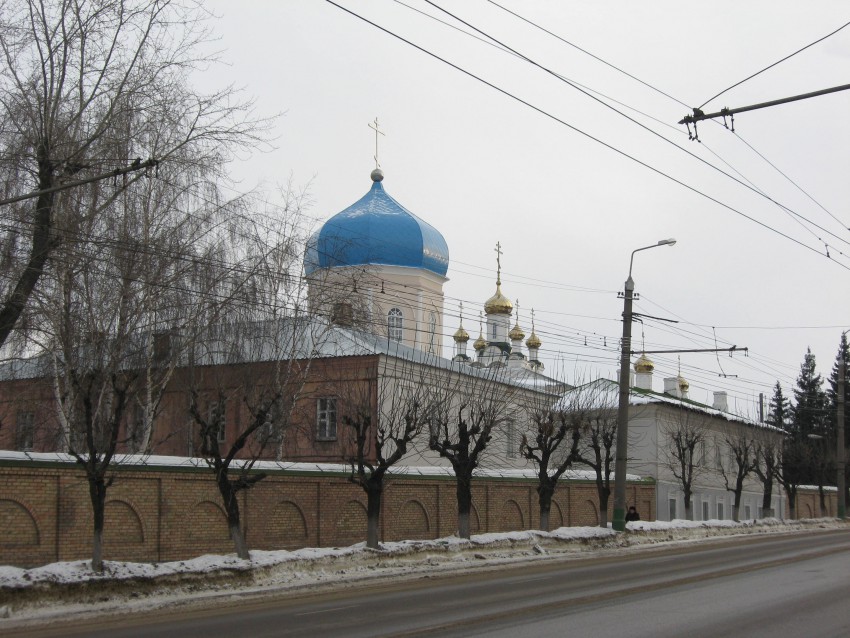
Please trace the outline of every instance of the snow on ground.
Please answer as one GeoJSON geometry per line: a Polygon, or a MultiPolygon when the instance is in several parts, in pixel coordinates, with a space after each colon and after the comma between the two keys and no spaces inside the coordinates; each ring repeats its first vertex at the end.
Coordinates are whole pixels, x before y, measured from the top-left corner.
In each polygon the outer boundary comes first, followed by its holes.
{"type": "Polygon", "coordinates": [[[707,538],[748,534],[787,533],[846,525],[834,518],[786,522],[775,519],[739,522],[715,520],[710,521],[628,522],[626,534],[598,527],[562,527],[551,532],[523,531],[474,535],[469,541],[452,536],[439,539],[383,543],[380,550],[369,550],[363,543],[343,548],[308,548],[292,551],[251,551],[251,560],[240,560],[234,555],[207,555],[187,560],[162,563],[138,563],[106,561],[103,574],[91,572],[89,561],[60,562],[30,569],[0,565],[0,619],[0,631],[19,622],[40,622],[59,617],[80,617],[209,602],[211,598],[260,595],[287,590],[344,587],[373,578],[413,578],[428,573],[498,567],[517,562],[552,558],[589,557],[661,543],[691,542],[707,538]]]}

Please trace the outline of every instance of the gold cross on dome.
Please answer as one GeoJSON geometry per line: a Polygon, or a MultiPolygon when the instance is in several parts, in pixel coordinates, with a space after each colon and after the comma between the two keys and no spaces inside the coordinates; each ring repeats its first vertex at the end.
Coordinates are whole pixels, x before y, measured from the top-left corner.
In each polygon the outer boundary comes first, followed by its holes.
{"type": "Polygon", "coordinates": [[[374,157],[375,161],[375,168],[378,169],[379,167],[378,151],[379,149],[379,135],[385,135],[385,133],[379,130],[379,124],[377,116],[373,123],[368,123],[369,128],[373,129],[375,132],[375,153],[374,157]]]}
{"type": "Polygon", "coordinates": [[[501,249],[501,245],[499,241],[497,241],[496,248],[494,249],[497,254],[497,285],[500,285],[500,258],[501,254],[503,254],[501,249]]]}

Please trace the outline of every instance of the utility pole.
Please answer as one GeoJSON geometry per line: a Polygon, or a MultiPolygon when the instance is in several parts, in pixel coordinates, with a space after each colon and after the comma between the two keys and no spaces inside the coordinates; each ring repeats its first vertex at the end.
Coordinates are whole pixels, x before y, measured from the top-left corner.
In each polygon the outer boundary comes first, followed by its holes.
{"type": "Polygon", "coordinates": [[[841,361],[838,370],[838,375],[836,403],[837,421],[836,425],[837,435],[837,445],[836,456],[837,474],[836,479],[838,496],[837,497],[837,518],[844,520],[846,516],[845,497],[846,499],[845,470],[845,389],[847,363],[842,350],[840,354],[841,361]]]}

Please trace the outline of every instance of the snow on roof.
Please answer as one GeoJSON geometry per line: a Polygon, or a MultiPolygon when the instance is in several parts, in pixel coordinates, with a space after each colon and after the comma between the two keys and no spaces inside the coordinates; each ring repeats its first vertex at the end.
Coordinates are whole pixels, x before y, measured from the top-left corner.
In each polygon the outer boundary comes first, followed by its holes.
{"type": "MultiPolygon", "coordinates": [[[[784,433],[782,429],[735,414],[719,410],[713,407],[685,398],[678,398],[671,395],[630,386],[629,393],[629,405],[667,404],[730,421],[784,433]]],[[[613,380],[600,378],[591,382],[571,389],[564,393],[556,403],[553,409],[568,409],[577,403],[592,401],[594,405],[604,408],[616,409],[619,402],[619,383],[613,380]]]]}
{"type": "MultiPolygon", "coordinates": [[[[222,323],[210,326],[196,341],[192,349],[196,365],[218,365],[285,360],[381,355],[479,378],[551,394],[564,388],[565,384],[545,375],[526,368],[480,368],[458,363],[440,356],[407,346],[383,336],[332,324],[320,317],[302,317],[238,323],[222,323]]],[[[43,354],[32,358],[11,360],[0,365],[0,380],[36,378],[51,374],[50,358],[43,354]]],[[[144,365],[131,356],[128,356],[126,366],[144,365]]],[[[188,365],[188,352],[184,352],[178,365],[188,365]]],[[[181,336],[176,334],[171,337],[179,341],[181,336]]]]}

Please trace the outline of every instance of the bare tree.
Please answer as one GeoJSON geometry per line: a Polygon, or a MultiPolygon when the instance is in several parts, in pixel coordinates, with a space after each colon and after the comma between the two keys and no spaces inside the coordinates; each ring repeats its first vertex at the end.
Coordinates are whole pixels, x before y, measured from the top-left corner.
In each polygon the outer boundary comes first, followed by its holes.
{"type": "Polygon", "coordinates": [[[781,454],[781,443],[768,436],[761,436],[756,440],[754,472],[762,484],[762,516],[769,518],[775,515],[772,504],[774,484],[779,482],[781,454]]]}
{"type": "Polygon", "coordinates": [[[722,464],[720,470],[727,491],[731,491],[734,495],[733,508],[733,520],[737,522],[740,518],[740,507],[744,484],[747,477],[757,469],[758,459],[756,452],[756,445],[752,438],[745,435],[726,435],[724,439],[726,446],[731,452],[733,463],[728,471],[722,464]]]}
{"type": "Polygon", "coordinates": [[[515,420],[516,409],[511,402],[517,390],[507,383],[497,370],[474,370],[470,373],[454,374],[439,386],[434,388],[427,420],[429,431],[429,448],[450,462],[455,474],[458,515],[458,533],[461,538],[470,538],[470,515],[472,504],[472,488],[473,474],[483,461],[488,446],[502,424],[515,420]]]}
{"type": "Polygon", "coordinates": [[[299,415],[299,403],[327,325],[300,314],[304,283],[299,273],[304,241],[298,199],[287,208],[265,217],[256,212],[250,218],[234,219],[221,249],[222,259],[204,263],[200,280],[216,282],[215,295],[203,295],[197,302],[204,308],[200,314],[215,322],[192,333],[184,390],[188,398],[188,412],[196,429],[189,436],[213,473],[224,506],[229,532],[239,558],[249,559],[249,551],[240,521],[238,495],[266,477],[253,469],[257,461],[264,458],[279,459],[283,456],[287,433],[299,415]]]}
{"type": "Polygon", "coordinates": [[[530,417],[531,431],[522,437],[521,452],[535,466],[538,476],[537,492],[539,498],[541,529],[548,530],[551,503],[558,481],[567,469],[578,463],[591,467],[596,473],[596,481],[600,502],[600,525],[607,526],[607,505],[610,494],[610,482],[613,461],[612,450],[616,437],[616,415],[612,412],[615,395],[606,391],[603,384],[595,382],[576,387],[565,393],[552,409],[534,409],[530,417]]]}
{"type": "Polygon", "coordinates": [[[571,467],[576,455],[580,432],[572,420],[573,415],[564,410],[535,410],[530,416],[532,443],[523,433],[520,448],[521,455],[535,466],[538,477],[537,491],[539,507],[540,529],[548,532],[552,499],[561,476],[571,467]]]}
{"type": "Polygon", "coordinates": [[[374,549],[379,548],[379,528],[382,498],[387,472],[403,459],[422,430],[429,408],[429,388],[433,380],[425,378],[426,367],[413,361],[381,358],[374,376],[375,382],[350,384],[343,401],[345,405],[342,421],[351,435],[345,460],[351,466],[349,480],[363,489],[367,497],[367,546],[374,549]]]}
{"type": "Polygon", "coordinates": [[[611,493],[611,480],[615,458],[617,425],[616,414],[609,408],[605,410],[597,410],[590,414],[582,428],[579,448],[576,461],[589,467],[594,471],[599,504],[600,527],[607,528],[608,503],[611,493]]]}
{"type": "Polygon", "coordinates": [[[0,208],[2,253],[0,259],[0,346],[6,342],[17,324],[22,341],[35,322],[23,316],[31,297],[47,271],[57,248],[65,242],[84,243],[98,238],[74,233],[76,225],[57,224],[60,209],[73,217],[77,198],[88,195],[87,215],[111,217],[114,204],[130,186],[144,180],[144,173],[126,172],[120,180],[102,180],[95,177],[143,163],[141,157],[160,160],[159,178],[202,192],[211,177],[215,177],[236,146],[254,145],[263,126],[250,116],[251,104],[238,100],[230,87],[207,96],[191,88],[188,79],[192,71],[211,62],[198,45],[208,39],[201,7],[189,2],[162,0],[105,0],[101,2],[44,2],[21,0],[0,5],[0,198],[9,199],[29,193],[37,195],[0,208]],[[60,190],[70,179],[89,183],[84,187],[60,190]]]}
{"type": "Polygon", "coordinates": [[[687,520],[693,520],[693,509],[692,500],[694,483],[704,469],[697,457],[697,448],[706,441],[706,424],[703,418],[684,408],[680,408],[671,422],[663,426],[663,432],[669,442],[663,446],[666,463],[668,467],[681,486],[684,497],[685,513],[687,520]]]}
{"type": "Polygon", "coordinates": [[[781,454],[777,479],[786,491],[789,507],[789,516],[794,521],[797,517],[797,497],[799,485],[804,484],[804,478],[809,470],[810,458],[810,445],[797,434],[793,434],[786,437],[782,445],[781,454]]]}

